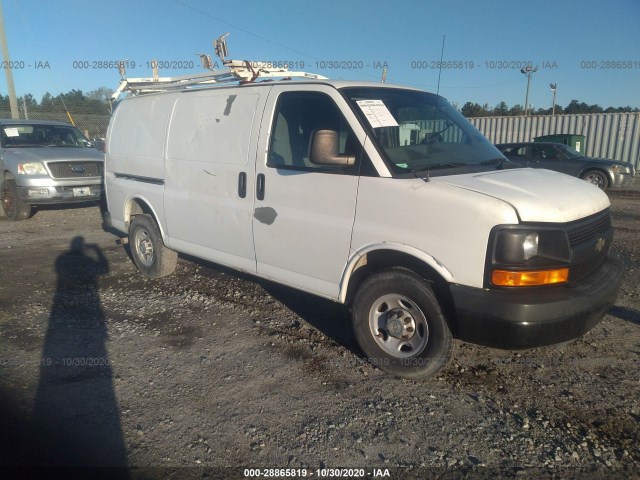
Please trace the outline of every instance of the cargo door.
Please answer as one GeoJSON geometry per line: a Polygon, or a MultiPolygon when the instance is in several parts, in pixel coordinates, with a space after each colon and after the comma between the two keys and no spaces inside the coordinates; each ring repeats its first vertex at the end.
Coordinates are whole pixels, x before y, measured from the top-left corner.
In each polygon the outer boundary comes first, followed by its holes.
{"type": "Polygon", "coordinates": [[[253,196],[255,175],[254,164],[261,108],[261,95],[257,88],[225,89],[182,93],[177,100],[172,114],[167,137],[165,172],[165,208],[170,245],[178,250],[241,270],[255,273],[255,258],[252,233],[253,196]]]}

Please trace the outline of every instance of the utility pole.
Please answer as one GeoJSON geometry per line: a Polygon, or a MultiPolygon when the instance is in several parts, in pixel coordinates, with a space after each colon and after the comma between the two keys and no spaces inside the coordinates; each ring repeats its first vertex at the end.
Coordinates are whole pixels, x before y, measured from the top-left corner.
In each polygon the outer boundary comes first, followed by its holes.
{"type": "Polygon", "coordinates": [[[521,73],[526,75],[527,77],[527,85],[525,103],[525,117],[526,115],[527,117],[529,108],[528,105],[529,90],[530,86],[531,77],[533,73],[537,72],[538,68],[539,67],[532,68],[531,65],[527,65],[526,67],[521,69],[521,73]]]}
{"type": "Polygon", "coordinates": [[[7,85],[7,89],[10,103],[11,115],[13,119],[19,119],[19,113],[15,89],[12,72],[8,47],[4,26],[4,20],[2,10],[1,0],[0,1],[0,43],[2,44],[3,58],[6,66],[5,71],[7,85]]]}
{"type": "Polygon", "coordinates": [[[551,83],[550,86],[550,88],[553,93],[552,113],[552,115],[555,115],[556,97],[557,83],[551,83]]]}

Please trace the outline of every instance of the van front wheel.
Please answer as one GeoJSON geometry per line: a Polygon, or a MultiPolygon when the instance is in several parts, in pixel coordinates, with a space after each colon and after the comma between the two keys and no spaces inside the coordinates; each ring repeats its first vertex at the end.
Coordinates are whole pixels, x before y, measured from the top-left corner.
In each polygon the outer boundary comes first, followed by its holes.
{"type": "Polygon", "coordinates": [[[433,376],[448,363],[453,353],[453,341],[452,336],[434,293],[426,280],[411,271],[399,268],[394,268],[373,275],[366,279],[358,290],[353,305],[352,317],[355,335],[360,346],[369,361],[384,371],[400,377],[412,379],[423,379],[433,376]]]}
{"type": "Polygon", "coordinates": [[[177,253],[164,245],[158,226],[152,217],[146,214],[135,215],[129,230],[129,243],[134,262],[140,271],[151,278],[157,278],[169,275],[175,270],[177,263],[177,253]]]}

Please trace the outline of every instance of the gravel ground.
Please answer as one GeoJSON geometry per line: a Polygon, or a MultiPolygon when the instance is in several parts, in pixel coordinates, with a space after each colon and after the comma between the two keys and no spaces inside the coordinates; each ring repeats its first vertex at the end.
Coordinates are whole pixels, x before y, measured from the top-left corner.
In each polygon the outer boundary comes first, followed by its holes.
{"type": "MultiPolygon", "coordinates": [[[[582,338],[567,345],[512,352],[460,343],[452,363],[432,381],[416,382],[389,377],[364,361],[355,344],[345,307],[190,258],[181,258],[175,275],[151,281],[138,274],[123,246],[115,244],[115,237],[101,229],[100,207],[45,208],[25,222],[10,222],[0,216],[0,472],[25,473],[24,467],[60,465],[128,467],[90,472],[109,478],[258,478],[300,475],[303,468],[311,478],[368,477],[387,472],[394,478],[640,478],[640,374],[640,251],[640,187],[610,193],[616,235],[612,249],[626,264],[626,277],[618,302],[601,323],[582,338]],[[244,472],[248,469],[291,469],[278,471],[244,472]]],[[[48,477],[47,470],[29,471],[30,478],[48,477]]]]}

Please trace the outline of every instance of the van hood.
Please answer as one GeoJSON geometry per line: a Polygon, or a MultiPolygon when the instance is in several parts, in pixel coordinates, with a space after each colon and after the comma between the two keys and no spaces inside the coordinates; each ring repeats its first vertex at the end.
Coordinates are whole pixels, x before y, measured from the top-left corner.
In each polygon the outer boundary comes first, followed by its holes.
{"type": "Polygon", "coordinates": [[[445,184],[486,195],[506,202],[516,210],[521,222],[546,222],[561,223],[574,221],[599,212],[609,207],[610,203],[607,195],[597,187],[575,177],[543,169],[522,168],[452,176],[432,177],[430,181],[445,184]]]}
{"type": "Polygon", "coordinates": [[[22,162],[47,161],[102,161],[105,155],[93,148],[48,147],[39,147],[29,148],[25,147],[23,148],[8,148],[3,151],[4,156],[10,157],[14,160],[22,162]]]}

